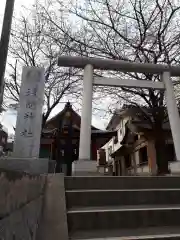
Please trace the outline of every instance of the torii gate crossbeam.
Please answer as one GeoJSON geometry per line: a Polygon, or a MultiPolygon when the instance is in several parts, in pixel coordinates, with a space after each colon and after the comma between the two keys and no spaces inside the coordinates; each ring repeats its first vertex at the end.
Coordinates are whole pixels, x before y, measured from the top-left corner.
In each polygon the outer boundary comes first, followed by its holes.
{"type": "Polygon", "coordinates": [[[180,66],[172,66],[159,64],[139,63],[130,62],[119,60],[113,60],[98,58],[76,57],[64,56],[58,57],[58,65],[64,67],[84,68],[83,91],[83,99],[81,120],[80,143],[79,155],[79,159],[84,160],[90,160],[90,153],[91,129],[92,107],[93,84],[98,85],[102,85],[119,86],[126,85],[127,87],[150,88],[154,89],[165,90],[165,94],[169,118],[173,139],[177,160],[180,160],[180,121],[178,109],[176,103],[173,86],[171,79],[171,76],[180,76],[180,66]],[[154,83],[147,81],[147,83],[138,81],[132,81],[132,84],[129,79],[127,82],[124,79],[121,83],[121,80],[115,79],[101,78],[93,78],[93,73],[94,69],[109,70],[119,71],[124,72],[134,72],[145,73],[158,74],[162,76],[162,82],[154,82],[154,83]]]}

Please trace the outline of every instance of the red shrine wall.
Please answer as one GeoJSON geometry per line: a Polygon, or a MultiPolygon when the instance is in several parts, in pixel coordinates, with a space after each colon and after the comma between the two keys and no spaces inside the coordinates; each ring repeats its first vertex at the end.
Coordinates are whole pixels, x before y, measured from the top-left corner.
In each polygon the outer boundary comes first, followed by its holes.
{"type": "Polygon", "coordinates": [[[98,151],[97,147],[96,142],[93,142],[92,140],[91,145],[91,159],[93,160],[97,160],[97,149],[98,151]]]}
{"type": "MultiPolygon", "coordinates": [[[[55,147],[53,145],[55,144],[51,143],[49,145],[48,141],[43,141],[42,143],[41,141],[40,154],[40,158],[47,158],[51,159],[55,157],[52,156],[55,156],[54,151],[55,151],[55,147]]],[[[98,148],[96,142],[92,140],[91,145],[91,160],[95,160],[96,162],[97,158],[97,152],[98,148]]],[[[48,140],[50,140],[49,138],[48,140]]],[[[55,160],[54,158],[53,160],[55,160]]]]}

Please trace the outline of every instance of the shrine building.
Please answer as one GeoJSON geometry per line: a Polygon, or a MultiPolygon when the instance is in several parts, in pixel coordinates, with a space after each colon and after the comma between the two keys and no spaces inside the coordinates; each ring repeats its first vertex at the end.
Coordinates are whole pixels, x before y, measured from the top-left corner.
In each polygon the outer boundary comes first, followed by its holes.
{"type": "MultiPolygon", "coordinates": [[[[55,116],[46,122],[46,124],[42,132],[41,137],[40,154],[40,158],[47,158],[50,160],[56,160],[57,154],[57,149],[63,153],[64,146],[67,144],[69,138],[71,142],[71,146],[73,146],[74,153],[76,156],[76,160],[78,160],[79,154],[79,146],[80,134],[81,118],[79,114],[73,110],[72,106],[69,102],[65,105],[64,109],[55,116]]],[[[101,148],[104,144],[116,134],[115,131],[111,131],[101,130],[91,125],[91,160],[97,161],[97,150],[101,148]]]]}

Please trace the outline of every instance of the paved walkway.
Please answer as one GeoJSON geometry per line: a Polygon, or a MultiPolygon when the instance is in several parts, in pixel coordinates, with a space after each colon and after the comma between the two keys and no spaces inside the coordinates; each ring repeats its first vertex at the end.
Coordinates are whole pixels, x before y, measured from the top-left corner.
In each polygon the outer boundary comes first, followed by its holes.
{"type": "MultiPolygon", "coordinates": [[[[73,168],[73,175],[78,176],[103,176],[103,169],[101,169],[101,173],[97,172],[97,162],[92,160],[91,161],[79,160],[75,162],[74,161],[73,168]]],[[[175,163],[171,165],[171,169],[172,173],[169,175],[177,176],[175,175],[180,176],[180,162],[175,162],[175,163]]],[[[148,172],[141,172],[137,174],[140,176],[148,176],[151,174],[148,172]]]]}
{"type": "Polygon", "coordinates": [[[96,230],[89,232],[83,232],[77,233],[73,235],[73,239],[78,240],[86,239],[87,240],[133,240],[137,239],[141,240],[150,239],[168,239],[171,237],[180,237],[180,232],[179,227],[148,227],[150,228],[140,229],[131,229],[133,230],[128,229],[104,231],[96,231],[96,230]],[[107,236],[112,236],[110,237],[107,236]]]}

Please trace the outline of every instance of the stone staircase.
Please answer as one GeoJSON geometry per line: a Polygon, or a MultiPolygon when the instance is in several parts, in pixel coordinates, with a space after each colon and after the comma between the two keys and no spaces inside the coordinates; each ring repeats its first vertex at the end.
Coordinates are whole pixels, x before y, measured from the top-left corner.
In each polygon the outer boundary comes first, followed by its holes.
{"type": "Polygon", "coordinates": [[[117,240],[126,239],[180,239],[180,177],[109,177],[92,177],[88,176],[86,177],[80,176],[78,177],[65,177],[66,202],[69,237],[71,239],[102,239],[119,239],[117,240]]]}

